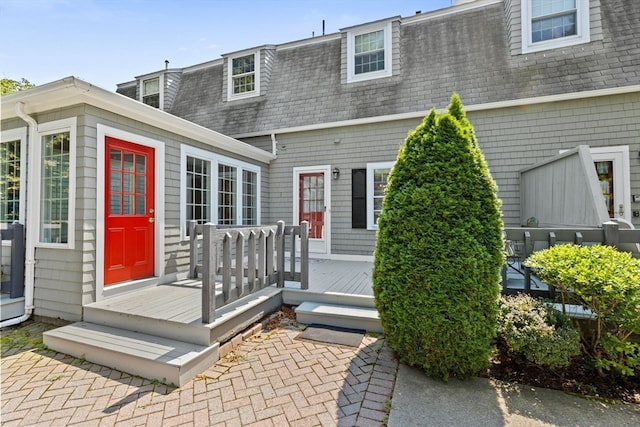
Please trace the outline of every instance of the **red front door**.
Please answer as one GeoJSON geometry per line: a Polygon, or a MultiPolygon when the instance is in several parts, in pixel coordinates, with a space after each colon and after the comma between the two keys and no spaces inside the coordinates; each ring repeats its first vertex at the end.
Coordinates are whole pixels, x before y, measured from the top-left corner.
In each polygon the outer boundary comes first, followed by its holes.
{"type": "Polygon", "coordinates": [[[106,151],[105,232],[105,286],[121,282],[153,276],[154,272],[154,157],[154,149],[109,137],[106,137],[106,151]]]}
{"type": "Polygon", "coordinates": [[[324,172],[314,172],[312,173],[301,173],[299,176],[299,221],[309,221],[309,237],[315,239],[322,239],[324,236],[324,218],[325,206],[324,183],[324,172]]]}

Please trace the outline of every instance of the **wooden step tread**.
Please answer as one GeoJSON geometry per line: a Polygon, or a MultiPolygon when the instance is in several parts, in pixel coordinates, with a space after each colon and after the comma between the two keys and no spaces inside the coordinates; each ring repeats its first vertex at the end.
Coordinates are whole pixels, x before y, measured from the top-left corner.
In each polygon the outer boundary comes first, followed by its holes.
{"type": "Polygon", "coordinates": [[[78,322],[45,332],[45,345],[48,337],[71,341],[83,345],[91,345],[109,351],[123,353],[132,356],[151,360],[171,365],[182,366],[191,360],[200,356],[203,352],[207,351],[208,347],[131,331],[85,322],[78,322]]]}

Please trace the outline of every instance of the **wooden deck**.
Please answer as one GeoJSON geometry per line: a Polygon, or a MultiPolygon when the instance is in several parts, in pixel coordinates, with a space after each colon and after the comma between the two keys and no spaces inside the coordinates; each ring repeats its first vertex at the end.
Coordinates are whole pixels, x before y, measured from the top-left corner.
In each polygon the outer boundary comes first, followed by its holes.
{"type": "Polygon", "coordinates": [[[365,261],[342,261],[322,259],[309,259],[309,287],[308,291],[316,293],[335,293],[365,296],[373,296],[372,283],[372,275],[373,263],[365,261]]]}
{"type": "MultiPolygon", "coordinates": [[[[182,324],[202,325],[202,281],[188,279],[172,283],[160,285],[124,294],[93,303],[85,307],[85,312],[90,315],[98,310],[116,312],[126,315],[169,321],[182,324]]],[[[309,290],[301,291],[310,295],[327,293],[336,294],[347,294],[372,298],[373,294],[371,278],[372,262],[321,260],[312,259],[309,263],[309,290]]],[[[219,308],[219,316],[224,318],[226,311],[237,309],[238,304],[219,308]]],[[[284,287],[288,290],[299,289],[299,283],[287,282],[284,287]]]]}

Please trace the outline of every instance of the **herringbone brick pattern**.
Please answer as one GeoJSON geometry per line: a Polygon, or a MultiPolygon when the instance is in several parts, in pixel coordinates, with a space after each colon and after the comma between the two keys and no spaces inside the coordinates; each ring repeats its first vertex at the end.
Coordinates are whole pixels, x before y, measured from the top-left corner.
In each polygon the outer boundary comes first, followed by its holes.
{"type": "Polygon", "coordinates": [[[24,327],[31,338],[3,343],[2,353],[1,422],[2,426],[111,426],[116,425],[133,426],[380,426],[385,422],[395,381],[397,362],[381,338],[366,335],[358,349],[295,339],[301,330],[295,323],[260,333],[244,342],[234,351],[182,388],[175,388],[51,351],[38,346],[38,336],[48,326],[32,322],[24,327]]]}

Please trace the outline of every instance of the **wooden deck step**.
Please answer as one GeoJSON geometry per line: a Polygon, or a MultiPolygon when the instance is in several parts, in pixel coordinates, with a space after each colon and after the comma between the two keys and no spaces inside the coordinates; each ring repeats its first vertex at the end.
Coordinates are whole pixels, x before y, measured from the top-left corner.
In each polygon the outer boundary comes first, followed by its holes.
{"type": "Polygon", "coordinates": [[[219,343],[203,346],[107,326],[83,322],[79,322],[48,331],[43,334],[44,343],[51,349],[125,372],[151,379],[156,379],[165,383],[180,386],[185,384],[219,360],[219,343]]]}
{"type": "Polygon", "coordinates": [[[377,310],[371,307],[353,306],[312,302],[306,301],[299,305],[295,310],[298,323],[317,324],[356,329],[361,329],[372,332],[383,332],[382,327],[377,310]]]}

